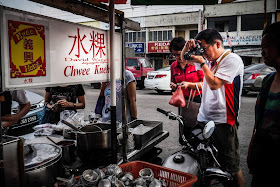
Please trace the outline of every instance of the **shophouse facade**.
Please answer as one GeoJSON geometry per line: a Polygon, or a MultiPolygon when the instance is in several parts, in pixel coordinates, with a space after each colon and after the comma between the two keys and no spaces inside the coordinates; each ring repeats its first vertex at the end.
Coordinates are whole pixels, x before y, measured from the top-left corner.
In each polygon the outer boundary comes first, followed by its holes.
{"type": "MultiPolygon", "coordinates": [[[[208,28],[213,28],[219,31],[222,35],[225,48],[229,48],[242,57],[245,65],[263,62],[261,55],[261,35],[265,24],[269,24],[280,20],[280,0],[252,0],[221,4],[212,5],[182,6],[130,6],[130,0],[127,0],[127,4],[123,5],[116,5],[116,9],[123,11],[126,18],[139,22],[141,29],[140,31],[134,31],[126,30],[125,39],[126,47],[134,48],[135,56],[144,57],[150,60],[153,64],[156,70],[169,65],[175,60],[169,52],[169,45],[172,38],[181,36],[188,40],[195,37],[200,30],[208,28]],[[228,46],[227,33],[233,46],[228,46]],[[266,1],[266,11],[264,9],[266,1]]],[[[89,22],[84,24],[86,24],[104,29],[109,29],[109,24],[89,22]]]]}
{"type": "Polygon", "coordinates": [[[170,53],[169,48],[170,42],[174,37],[181,36],[187,39],[194,37],[198,32],[198,17],[199,11],[195,12],[170,14],[166,15],[161,15],[149,16],[142,18],[141,22],[144,27],[138,32],[131,31],[127,31],[125,37],[126,46],[134,48],[136,56],[143,56],[149,59],[154,64],[154,68],[157,69],[170,65],[174,60],[170,53]]]}
{"type": "Polygon", "coordinates": [[[239,54],[242,58],[245,65],[249,65],[252,63],[256,63],[263,62],[263,59],[261,57],[261,47],[262,31],[265,24],[269,24],[275,22],[279,17],[277,10],[277,1],[280,2],[279,0],[266,0],[266,13],[264,10],[264,0],[258,1],[239,2],[225,4],[213,5],[208,5],[204,7],[204,28],[213,28],[219,31],[223,37],[224,41],[224,46],[227,48],[231,48],[235,53],[239,54]],[[227,32],[231,40],[232,47],[230,47],[227,41],[227,32]]]}
{"type": "Polygon", "coordinates": [[[201,6],[197,6],[190,12],[185,12],[179,13],[178,10],[175,12],[166,14],[158,8],[158,15],[152,15],[142,16],[146,13],[141,13],[136,16],[131,14],[130,10],[126,9],[121,9],[129,19],[140,22],[141,31],[137,32],[131,31],[126,31],[125,42],[126,42],[126,46],[134,48],[136,56],[142,56],[150,59],[153,63],[156,69],[166,66],[171,64],[174,60],[169,51],[170,40],[175,37],[180,36],[184,37],[187,40],[194,37],[201,29],[214,28],[220,32],[224,40],[224,44],[225,48],[231,48],[233,51],[241,56],[245,65],[262,62],[261,53],[261,36],[265,23],[265,18],[267,24],[275,22],[279,19],[279,14],[277,8],[279,5],[279,0],[266,0],[266,13],[264,10],[264,0],[258,0],[256,1],[245,1],[223,4],[201,6]],[[227,38],[227,33],[231,39],[232,47],[229,46],[227,38]]]}

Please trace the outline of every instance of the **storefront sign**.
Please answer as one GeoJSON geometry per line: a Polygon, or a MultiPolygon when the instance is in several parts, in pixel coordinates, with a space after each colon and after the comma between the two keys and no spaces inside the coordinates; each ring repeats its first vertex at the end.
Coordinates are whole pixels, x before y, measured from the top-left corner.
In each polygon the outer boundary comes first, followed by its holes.
{"type": "MultiPolygon", "coordinates": [[[[261,45],[262,36],[260,35],[254,35],[250,36],[230,36],[230,39],[233,46],[250,45],[261,45]]],[[[229,46],[228,44],[227,37],[225,36],[223,36],[223,42],[224,46],[229,46]]]]}
{"type": "Polygon", "coordinates": [[[148,53],[170,53],[169,48],[170,42],[149,42],[148,45],[148,53]]]}
{"type": "Polygon", "coordinates": [[[129,47],[134,49],[135,53],[144,53],[145,51],[145,44],[143,43],[126,43],[126,47],[129,47]]]}
{"type": "MultiPolygon", "coordinates": [[[[37,16],[12,10],[7,10],[0,7],[1,25],[1,43],[2,81],[4,90],[11,89],[15,89],[31,87],[73,84],[92,82],[108,81],[110,72],[109,47],[108,31],[101,30],[95,28],[40,16],[37,16]]],[[[121,35],[116,33],[115,38],[114,53],[116,66],[115,75],[118,80],[121,76],[121,35]]]]}
{"type": "Polygon", "coordinates": [[[10,78],[27,77],[35,77],[46,76],[45,40],[45,25],[40,25],[22,22],[18,21],[8,20],[9,39],[10,71],[10,78]]]}

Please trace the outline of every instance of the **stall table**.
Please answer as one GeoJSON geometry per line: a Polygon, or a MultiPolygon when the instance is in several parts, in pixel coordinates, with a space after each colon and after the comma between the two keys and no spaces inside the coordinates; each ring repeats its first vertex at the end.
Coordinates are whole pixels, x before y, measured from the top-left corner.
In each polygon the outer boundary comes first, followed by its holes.
{"type": "MultiPolygon", "coordinates": [[[[153,138],[145,145],[140,149],[138,150],[136,149],[131,152],[127,154],[127,157],[128,161],[132,161],[139,160],[141,156],[148,152],[159,143],[169,136],[169,132],[168,131],[164,131],[162,132],[153,138]]],[[[53,144],[53,142],[46,137],[48,136],[34,136],[34,133],[30,133],[19,137],[26,139],[25,140],[25,144],[38,143],[44,143],[53,144]]],[[[56,134],[54,134],[49,136],[55,142],[57,142],[65,140],[70,140],[68,139],[64,139],[63,136],[56,134]]],[[[119,159],[118,165],[119,164],[123,163],[123,159],[119,159]]]]}

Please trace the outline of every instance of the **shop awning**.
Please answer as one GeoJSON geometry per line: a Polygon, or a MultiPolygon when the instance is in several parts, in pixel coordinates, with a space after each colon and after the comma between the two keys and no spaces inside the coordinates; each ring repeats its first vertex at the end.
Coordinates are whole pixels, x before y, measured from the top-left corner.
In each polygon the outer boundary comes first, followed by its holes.
{"type": "MultiPolygon", "coordinates": [[[[94,0],[85,0],[81,1],[75,0],[71,1],[59,0],[54,1],[46,0],[31,0],[31,1],[45,5],[62,10],[86,17],[97,20],[102,22],[109,23],[109,6],[106,5],[101,3],[94,0]]],[[[124,14],[123,12],[115,9],[115,25],[120,27],[121,25],[124,27],[123,28],[131,30],[138,31],[140,30],[140,23],[132,21],[132,20],[125,18],[123,18],[124,14]],[[122,19],[124,21],[122,24],[122,19]]]]}
{"type": "Polygon", "coordinates": [[[131,5],[211,5],[218,4],[218,0],[131,0],[131,5]]]}
{"type": "Polygon", "coordinates": [[[234,52],[235,53],[242,57],[242,56],[245,57],[262,57],[261,52],[261,48],[250,48],[246,49],[235,49],[234,52]]]}

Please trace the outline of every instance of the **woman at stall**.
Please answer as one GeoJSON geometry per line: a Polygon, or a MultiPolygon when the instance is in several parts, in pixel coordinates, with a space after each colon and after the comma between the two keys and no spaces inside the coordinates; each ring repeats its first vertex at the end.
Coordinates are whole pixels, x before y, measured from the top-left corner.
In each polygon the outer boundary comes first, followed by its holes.
{"type": "Polygon", "coordinates": [[[85,92],[81,84],[77,84],[79,85],[69,85],[53,87],[46,87],[45,99],[46,107],[49,108],[53,111],[51,116],[50,114],[50,117],[49,122],[52,123],[56,123],[61,120],[60,119],[60,112],[64,110],[72,110],[76,111],[76,109],[84,109],[85,107],[85,92]],[[78,99],[78,104],[77,102],[78,99]]]}
{"type": "MultiPolygon", "coordinates": [[[[137,115],[136,94],[136,81],[131,71],[127,70],[125,71],[126,75],[125,81],[126,87],[127,96],[126,103],[126,108],[127,112],[126,118],[127,116],[127,122],[137,119],[137,115]]],[[[111,118],[110,107],[110,103],[111,99],[110,98],[111,92],[110,83],[108,82],[103,82],[101,86],[100,92],[99,99],[103,97],[104,98],[104,102],[101,107],[96,105],[96,109],[97,108],[102,108],[102,112],[101,110],[95,110],[95,113],[101,114],[102,116],[102,121],[105,122],[109,121],[111,118]]],[[[117,121],[122,122],[122,105],[121,101],[122,95],[122,88],[121,81],[119,80],[117,81],[116,82],[116,115],[117,121]]]]}

